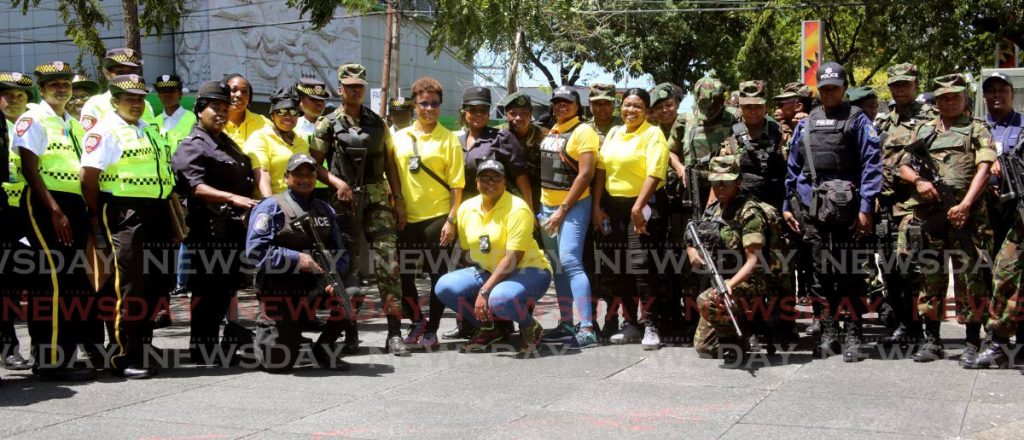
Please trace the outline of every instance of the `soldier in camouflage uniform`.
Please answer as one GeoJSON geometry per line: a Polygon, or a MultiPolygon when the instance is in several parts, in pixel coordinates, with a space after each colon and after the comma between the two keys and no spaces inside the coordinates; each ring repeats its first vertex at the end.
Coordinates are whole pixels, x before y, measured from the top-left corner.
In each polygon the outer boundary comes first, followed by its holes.
{"type": "Polygon", "coordinates": [[[786,160],[782,153],[784,147],[780,124],[766,118],[765,82],[758,80],[741,82],[740,87],[740,100],[741,120],[733,125],[732,134],[723,142],[721,150],[716,155],[736,155],[739,161],[743,175],[743,191],[780,210],[785,193],[786,160]]]}
{"type": "MultiPolygon", "coordinates": [[[[409,355],[409,350],[401,336],[401,285],[396,251],[397,230],[405,221],[403,203],[392,204],[392,198],[400,202],[403,194],[391,152],[394,148],[390,131],[382,118],[363,104],[365,96],[365,68],[357,64],[346,64],[339,68],[339,93],[344,99],[343,105],[330,114],[319,118],[310,148],[320,156],[317,161],[327,156],[331,173],[345,181],[351,189],[351,195],[345,200],[334,200],[333,203],[348,242],[358,243],[360,234],[364,235],[368,250],[361,247],[347,247],[356,250],[351,261],[368,258],[375,274],[380,296],[382,310],[387,318],[388,332],[385,349],[396,356],[409,355]]],[[[350,352],[359,345],[354,320],[346,331],[345,349],[350,352]]],[[[360,264],[351,264],[351,268],[358,271],[360,264]]]]}
{"type": "Polygon", "coordinates": [[[788,158],[788,145],[798,122],[806,117],[811,108],[811,103],[814,97],[813,90],[808,86],[800,82],[790,82],[784,87],[782,93],[773,98],[777,109],[781,110],[782,118],[778,121],[781,125],[784,144],[786,148],[784,151],[788,158]]]}
{"type": "MultiPolygon", "coordinates": [[[[704,212],[698,231],[703,243],[714,258],[721,261],[704,262],[695,247],[688,247],[689,261],[695,267],[702,267],[706,264],[714,264],[723,268],[738,268],[732,273],[721,272],[734,302],[732,312],[739,323],[743,324],[748,313],[755,312],[749,306],[756,301],[761,301],[768,292],[768,273],[759,264],[759,257],[768,245],[768,240],[771,233],[768,225],[770,213],[766,213],[764,205],[741,192],[741,171],[737,156],[719,156],[712,160],[709,177],[717,200],[704,212]],[[743,255],[743,262],[735,261],[739,255],[743,255]]],[[[694,344],[696,350],[701,356],[722,357],[729,366],[735,366],[737,357],[749,348],[738,336],[726,307],[724,300],[714,288],[708,288],[697,299],[700,317],[694,344]]]]}
{"type": "MultiPolygon", "coordinates": [[[[883,158],[883,185],[878,201],[878,217],[880,248],[883,262],[895,261],[892,257],[905,258],[905,253],[894,255],[893,233],[911,212],[905,205],[915,189],[899,178],[899,165],[905,146],[910,144],[916,127],[934,118],[935,110],[930,105],[917,102],[918,86],[918,69],[914,64],[903,63],[892,66],[888,69],[888,86],[895,102],[895,108],[877,121],[876,125],[880,134],[883,158]]],[[[921,332],[920,321],[915,319],[913,311],[914,295],[919,288],[915,283],[920,279],[916,264],[910,263],[907,271],[895,270],[882,270],[882,277],[886,293],[885,302],[889,310],[889,325],[891,333],[881,341],[886,344],[913,343],[919,339],[921,332]]]]}
{"type": "Polygon", "coordinates": [[[940,323],[945,313],[945,299],[949,277],[944,256],[951,255],[954,265],[954,288],[958,322],[966,325],[966,348],[960,359],[961,365],[974,364],[980,344],[980,329],[986,318],[986,306],[990,296],[988,281],[979,267],[984,258],[989,258],[991,236],[984,203],[977,203],[987,181],[991,164],[997,157],[989,129],[984,122],[971,119],[965,112],[966,78],[959,73],[935,78],[938,117],[916,127],[914,135],[915,142],[900,159],[900,178],[916,188],[905,206],[914,212],[901,223],[901,234],[911,252],[922,249],[918,256],[923,283],[919,291],[918,313],[925,323],[925,340],[913,357],[916,362],[928,362],[944,358],[943,347],[939,333],[940,323]]]}
{"type": "MultiPolygon", "coordinates": [[[[532,99],[524,93],[518,92],[507,96],[502,103],[508,123],[497,128],[512,132],[524,149],[526,160],[526,168],[533,193],[534,206],[531,207],[535,213],[539,212],[541,183],[540,178],[540,144],[547,135],[548,130],[541,127],[532,122],[532,99]]],[[[539,235],[539,230],[534,231],[539,235]]]]}
{"type": "Polygon", "coordinates": [[[590,85],[589,96],[590,109],[593,116],[590,120],[585,121],[597,131],[602,144],[605,136],[613,126],[620,125],[623,123],[620,117],[614,114],[616,101],[615,86],[611,84],[594,83],[590,85]]]}

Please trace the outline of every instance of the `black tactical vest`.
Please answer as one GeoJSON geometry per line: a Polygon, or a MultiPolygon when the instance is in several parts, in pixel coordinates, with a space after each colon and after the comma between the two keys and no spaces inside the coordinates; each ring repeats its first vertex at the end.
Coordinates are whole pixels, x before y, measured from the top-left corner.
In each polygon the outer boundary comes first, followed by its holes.
{"type": "Polygon", "coordinates": [[[350,184],[353,188],[364,185],[378,183],[384,180],[384,174],[387,151],[384,138],[387,128],[383,120],[364,106],[359,119],[359,126],[350,126],[341,109],[329,116],[333,131],[334,144],[330,152],[330,171],[350,184]]]}
{"type": "MultiPolygon", "coordinates": [[[[823,106],[815,107],[805,120],[801,149],[802,155],[806,146],[810,147],[815,170],[818,175],[827,174],[838,174],[860,170],[860,152],[853,126],[856,119],[863,112],[857,107],[844,103],[841,107],[826,116],[823,106]]],[[[810,174],[810,161],[804,160],[803,172],[810,174]]]]}
{"type": "Polygon", "coordinates": [[[786,162],[778,148],[782,140],[782,133],[779,123],[766,119],[765,128],[768,140],[766,144],[750,139],[747,127],[742,121],[731,126],[737,145],[740,150],[739,158],[742,176],[742,189],[760,200],[780,208],[784,197],[784,181],[786,177],[786,162]]]}
{"type": "Polygon", "coordinates": [[[547,135],[540,145],[541,185],[544,188],[560,190],[569,190],[578,174],[578,162],[569,156],[567,152],[567,145],[574,130],[581,124],[578,123],[565,132],[547,135]]]}
{"type": "MultiPolygon", "coordinates": [[[[280,193],[273,196],[281,208],[285,218],[283,228],[276,232],[271,244],[312,255],[311,250],[315,247],[313,238],[303,229],[292,223],[305,215],[311,216],[315,231],[329,248],[333,248],[333,241],[331,235],[332,218],[320,205],[321,201],[313,200],[309,211],[305,211],[286,193],[280,193]]],[[[280,295],[305,295],[311,291],[322,287],[321,278],[316,274],[300,272],[296,265],[277,269],[261,269],[256,276],[256,287],[259,294],[280,295]]]]}

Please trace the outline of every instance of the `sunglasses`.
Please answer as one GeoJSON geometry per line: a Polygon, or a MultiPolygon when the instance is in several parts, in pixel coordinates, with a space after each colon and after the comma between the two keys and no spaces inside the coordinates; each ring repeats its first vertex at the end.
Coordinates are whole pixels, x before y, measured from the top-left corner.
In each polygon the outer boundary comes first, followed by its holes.
{"type": "Polygon", "coordinates": [[[298,116],[300,113],[300,111],[296,109],[292,108],[287,108],[289,109],[279,109],[274,112],[276,115],[281,116],[298,116]]]}
{"type": "Polygon", "coordinates": [[[484,175],[480,176],[477,176],[477,180],[482,183],[487,183],[487,184],[503,182],[504,180],[504,176],[498,175],[484,175]]]}
{"type": "Polygon", "coordinates": [[[426,102],[418,102],[417,105],[418,106],[425,109],[432,109],[439,108],[441,104],[441,102],[439,101],[434,101],[428,102],[424,101],[426,102]]]}

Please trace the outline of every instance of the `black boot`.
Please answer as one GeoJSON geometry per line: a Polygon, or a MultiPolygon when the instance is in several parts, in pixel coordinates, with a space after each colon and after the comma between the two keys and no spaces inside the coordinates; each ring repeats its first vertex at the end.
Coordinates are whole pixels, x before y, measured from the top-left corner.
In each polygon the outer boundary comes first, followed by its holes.
{"type": "Polygon", "coordinates": [[[929,362],[939,360],[944,358],[944,352],[942,343],[940,337],[940,322],[936,321],[925,321],[924,341],[916,352],[912,355],[912,359],[916,362],[929,362]]]}
{"type": "Polygon", "coordinates": [[[966,328],[965,347],[964,351],[960,357],[959,363],[962,368],[969,368],[970,365],[974,365],[980,348],[980,335],[981,323],[967,323],[966,328]]]}
{"type": "Polygon", "coordinates": [[[821,322],[820,318],[814,317],[810,325],[805,329],[805,333],[810,336],[816,336],[821,334],[822,329],[821,322]]]}
{"type": "Polygon", "coordinates": [[[820,322],[821,328],[819,340],[819,344],[814,348],[815,356],[821,357],[825,357],[837,355],[842,350],[838,339],[839,333],[838,324],[830,314],[822,318],[820,322]]]}
{"type": "Polygon", "coordinates": [[[462,320],[457,320],[455,327],[441,334],[442,339],[468,339],[472,336],[473,330],[472,326],[462,320]]]}
{"type": "Polygon", "coordinates": [[[860,321],[851,320],[846,323],[844,362],[858,362],[868,357],[864,349],[861,335],[862,331],[862,327],[860,321]]]}
{"type": "Polygon", "coordinates": [[[909,345],[919,343],[921,335],[920,324],[915,322],[912,323],[899,323],[895,330],[888,336],[882,339],[882,343],[885,345],[909,345]]]}
{"type": "Polygon", "coordinates": [[[750,353],[750,347],[747,343],[747,338],[726,337],[724,338],[719,338],[719,356],[723,361],[723,367],[727,368],[736,369],[745,367],[747,363],[747,354],[750,353]]]}
{"type": "Polygon", "coordinates": [[[358,331],[358,326],[356,320],[349,320],[345,329],[345,336],[342,348],[340,353],[347,355],[351,355],[358,354],[360,341],[358,331]]]}
{"type": "Polygon", "coordinates": [[[992,341],[985,350],[978,354],[971,364],[961,364],[964,368],[971,369],[985,369],[993,367],[998,368],[1008,368],[1012,367],[1012,360],[1009,354],[1009,342],[1007,337],[1006,339],[993,337],[992,341]]]}

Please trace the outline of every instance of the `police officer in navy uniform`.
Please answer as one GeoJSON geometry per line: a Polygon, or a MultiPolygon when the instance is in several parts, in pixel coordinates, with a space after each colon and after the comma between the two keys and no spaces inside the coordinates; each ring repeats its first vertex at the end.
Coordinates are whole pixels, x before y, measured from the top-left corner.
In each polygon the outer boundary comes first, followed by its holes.
{"type": "Polygon", "coordinates": [[[347,272],[349,259],[344,247],[335,212],[328,202],[312,197],[316,176],[317,161],[307,154],[299,153],[292,156],[287,163],[285,179],[289,189],[262,200],[251,212],[246,242],[245,258],[256,266],[256,289],[260,304],[260,314],[257,322],[256,353],[265,371],[277,373],[289,371],[300,357],[303,323],[314,318],[317,308],[328,308],[330,317],[312,348],[314,358],[321,367],[342,370],[351,368],[348,363],[340,359],[341,348],[336,341],[346,325],[344,308],[330,286],[324,287],[322,274],[325,270],[311,254],[316,242],[309,232],[316,233],[327,248],[338,274],[347,272]],[[294,224],[307,215],[314,231],[294,224]]]}
{"type": "Polygon", "coordinates": [[[181,142],[172,158],[172,164],[179,186],[187,196],[189,234],[186,243],[196,265],[206,261],[218,261],[218,253],[226,256],[227,265],[207,267],[195,266],[196,271],[188,277],[188,288],[192,292],[190,345],[191,361],[198,364],[229,361],[225,356],[231,356],[240,343],[248,342],[233,330],[238,324],[229,324],[225,326],[222,352],[215,352],[221,340],[219,334],[221,320],[228,311],[237,291],[244,283],[241,253],[244,245],[247,228],[244,217],[258,202],[251,198],[254,190],[254,178],[249,157],[223,131],[227,118],[231,90],[221,81],[207,81],[199,87],[194,108],[198,122],[189,135],[181,142]]]}
{"type": "Polygon", "coordinates": [[[818,89],[822,105],[816,108],[797,126],[790,144],[786,180],[787,198],[783,203],[783,216],[790,229],[799,234],[810,247],[813,262],[810,296],[824,299],[828,309],[824,311],[820,340],[815,352],[825,356],[840,352],[839,331],[836,319],[838,313],[847,312],[850,318],[846,326],[844,361],[853,362],[864,358],[861,343],[861,316],[864,311],[865,277],[851,261],[857,261],[855,251],[867,252],[864,242],[872,231],[875,200],[881,189],[882,169],[878,135],[872,123],[861,110],[842,101],[846,86],[844,68],[836,62],[828,62],[818,69],[818,89]],[[844,267],[833,262],[849,262],[844,267]],[[848,310],[838,310],[840,304],[848,310]],[[825,255],[832,252],[832,260],[825,255]]]}

